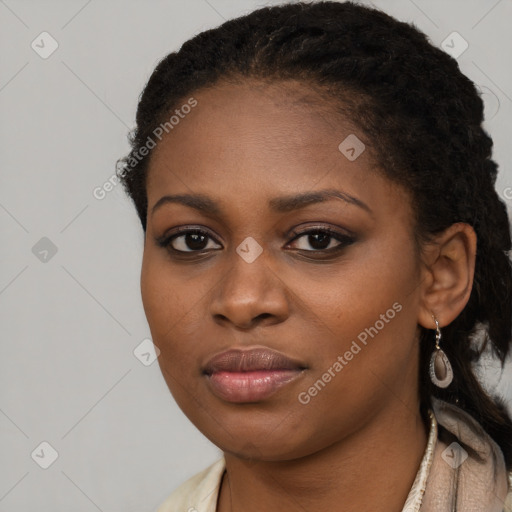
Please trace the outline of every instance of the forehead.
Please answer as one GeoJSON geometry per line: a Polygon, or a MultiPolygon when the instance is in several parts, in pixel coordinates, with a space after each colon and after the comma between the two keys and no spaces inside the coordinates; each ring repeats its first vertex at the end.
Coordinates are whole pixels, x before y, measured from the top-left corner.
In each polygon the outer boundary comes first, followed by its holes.
{"type": "Polygon", "coordinates": [[[374,166],[374,160],[370,157],[371,147],[366,140],[365,150],[356,160],[349,162],[340,151],[339,146],[347,137],[364,138],[363,134],[338,112],[338,106],[306,85],[295,81],[268,83],[249,80],[241,83],[221,83],[211,88],[196,91],[193,95],[198,104],[166,133],[153,151],[149,168],[148,188],[152,177],[163,169],[179,172],[185,166],[190,173],[207,167],[210,175],[217,176],[229,167],[237,166],[240,174],[248,174],[265,168],[272,172],[274,180],[286,174],[286,169],[294,166],[298,172],[301,167],[320,168],[326,172],[325,164],[333,165],[341,163],[353,168],[374,166]]]}
{"type": "Polygon", "coordinates": [[[381,200],[383,195],[394,201],[392,184],[379,172],[371,152],[371,141],[340,112],[335,104],[304,84],[294,82],[282,83],[267,83],[247,81],[242,83],[222,83],[211,88],[199,90],[191,94],[197,103],[159,142],[151,157],[147,182],[149,210],[165,194],[199,193],[214,197],[221,203],[243,203],[248,208],[261,208],[269,203],[272,197],[329,188],[338,188],[355,197],[363,197],[366,203],[381,200]],[[352,153],[346,153],[348,145],[353,147],[352,153]]]}

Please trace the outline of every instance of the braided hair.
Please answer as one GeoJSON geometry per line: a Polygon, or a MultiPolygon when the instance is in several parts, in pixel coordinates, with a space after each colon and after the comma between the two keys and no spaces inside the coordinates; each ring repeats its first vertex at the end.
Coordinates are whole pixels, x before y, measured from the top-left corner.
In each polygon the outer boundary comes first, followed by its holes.
{"type": "Polygon", "coordinates": [[[381,11],[351,2],[320,1],[312,3],[298,2],[263,8],[198,34],[159,62],[141,94],[136,116],[136,127],[129,135],[131,153],[118,161],[118,175],[134,204],[145,232],[147,216],[146,175],[151,152],[141,159],[140,152],[157,125],[164,122],[176,107],[199,88],[212,87],[221,80],[239,81],[248,78],[270,81],[299,80],[320,91],[335,109],[342,111],[367,138],[381,170],[388,178],[405,186],[413,198],[417,242],[426,241],[456,222],[470,223],[477,235],[477,252],[473,288],[467,305],[458,317],[443,330],[443,348],[452,363],[455,381],[446,389],[435,388],[428,377],[429,357],[433,347],[431,330],[420,327],[420,403],[423,414],[430,405],[430,397],[434,396],[456,404],[477,419],[502,450],[508,471],[512,469],[512,422],[502,398],[492,395],[481,386],[474,367],[488,348],[503,364],[510,349],[512,325],[512,268],[508,253],[511,248],[510,228],[506,208],[494,189],[498,166],[491,158],[493,141],[483,129],[483,102],[472,81],[461,72],[455,59],[429,43],[427,36],[410,24],[399,21],[381,11]],[[483,333],[483,343],[475,343],[475,335],[483,333]]]}

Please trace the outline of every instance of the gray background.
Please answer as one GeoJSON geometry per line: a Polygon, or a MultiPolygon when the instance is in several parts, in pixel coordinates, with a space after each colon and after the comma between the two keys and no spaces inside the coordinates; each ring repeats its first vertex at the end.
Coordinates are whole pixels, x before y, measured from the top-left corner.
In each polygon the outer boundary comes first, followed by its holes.
{"type": "MultiPolygon", "coordinates": [[[[221,453],[194,428],[176,406],[155,362],[150,365],[143,346],[134,354],[137,346],[150,335],[140,299],[139,276],[142,252],[142,231],[134,209],[119,184],[98,200],[92,192],[113,177],[116,159],[128,151],[126,133],[132,128],[138,95],[157,61],[194,34],[265,3],[252,0],[54,1],[0,0],[0,149],[1,153],[0,212],[0,316],[2,335],[0,366],[0,511],[153,511],[179,483],[217,459],[221,453]],[[40,33],[48,31],[60,46],[45,60],[30,46],[34,40],[40,52],[51,50],[51,41],[40,33]],[[59,456],[46,470],[39,466],[52,462],[52,449],[40,443],[47,441],[59,456]]],[[[511,129],[512,111],[512,73],[510,68],[512,0],[478,0],[392,0],[372,2],[375,6],[422,29],[438,46],[455,30],[470,44],[457,59],[463,71],[482,89],[486,105],[486,128],[495,140],[494,157],[502,169],[497,188],[512,209],[511,129]]],[[[500,379],[496,364],[488,363],[485,383],[512,400],[512,365],[500,379]]]]}

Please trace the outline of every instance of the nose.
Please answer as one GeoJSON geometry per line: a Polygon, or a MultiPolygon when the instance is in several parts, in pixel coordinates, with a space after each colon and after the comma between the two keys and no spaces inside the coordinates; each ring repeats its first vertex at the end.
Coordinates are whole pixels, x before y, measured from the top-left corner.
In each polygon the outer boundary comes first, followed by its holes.
{"type": "Polygon", "coordinates": [[[216,286],[210,306],[211,315],[216,323],[225,325],[231,324],[239,329],[245,330],[250,329],[262,324],[271,325],[284,321],[289,316],[289,295],[286,284],[278,277],[277,272],[271,268],[263,252],[255,261],[249,263],[234,252],[227,271],[216,286]]]}

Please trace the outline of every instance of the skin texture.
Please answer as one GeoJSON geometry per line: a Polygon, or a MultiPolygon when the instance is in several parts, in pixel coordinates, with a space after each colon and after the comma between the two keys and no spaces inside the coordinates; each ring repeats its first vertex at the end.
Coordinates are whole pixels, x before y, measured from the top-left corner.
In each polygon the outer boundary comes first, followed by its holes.
{"type": "MultiPolygon", "coordinates": [[[[193,93],[199,104],[159,143],[152,156],[147,180],[148,218],[141,276],[142,300],[154,342],[160,350],[159,365],[173,397],[195,426],[225,453],[227,472],[223,478],[218,504],[218,511],[310,510],[344,510],[401,511],[425,449],[428,430],[419,412],[418,377],[418,325],[434,329],[433,312],[443,327],[452,321],[466,305],[472,286],[476,240],[472,227],[458,223],[419,250],[414,241],[414,217],[408,192],[379,173],[371,156],[371,141],[304,84],[289,82],[269,85],[248,81],[236,84],[224,83],[193,93]],[[201,368],[213,355],[235,347],[267,347],[281,352],[307,367],[297,378],[263,401],[255,403],[229,403],[212,394],[201,368]],[[348,350],[361,332],[374,325],[396,303],[402,307],[361,349],[306,405],[297,400],[299,393],[306,391],[348,350]],[[332,199],[285,213],[275,212],[268,205],[269,199],[324,189],[337,189],[365,203],[370,211],[340,199],[332,199]],[[178,257],[155,241],[179,226],[204,229],[211,235],[197,252],[178,257]],[[313,228],[331,228],[355,240],[328,257],[308,241],[308,235],[291,235],[292,228],[303,233],[313,228]],[[222,214],[206,214],[179,203],[166,203],[151,211],[162,195],[202,193],[217,201],[222,214]],[[350,134],[355,134],[368,148],[355,160],[350,162],[337,147],[350,134]],[[249,236],[264,250],[256,260],[248,264],[235,250],[249,236]]],[[[183,235],[172,242],[176,249],[191,251],[183,235]]],[[[340,246],[334,236],[324,246],[340,246]]]]}

